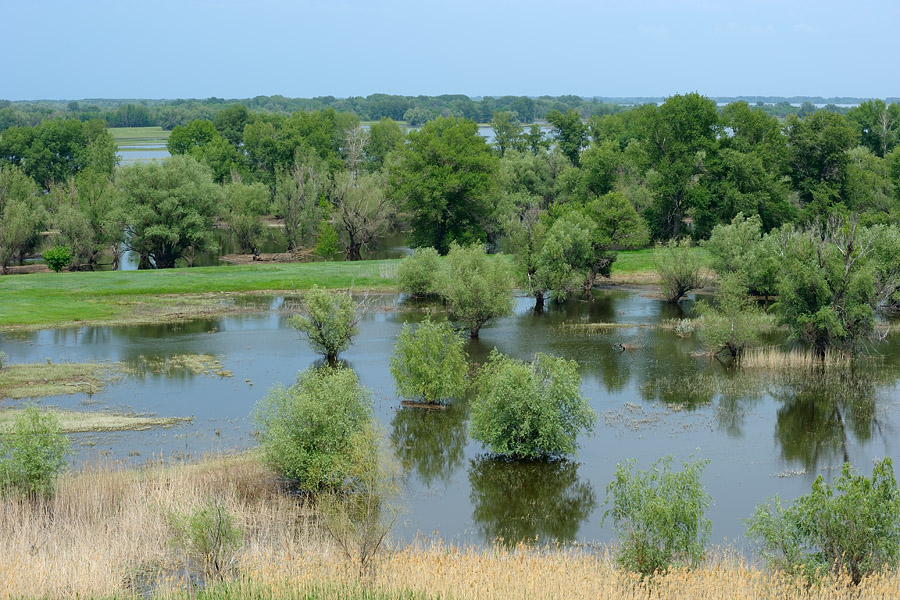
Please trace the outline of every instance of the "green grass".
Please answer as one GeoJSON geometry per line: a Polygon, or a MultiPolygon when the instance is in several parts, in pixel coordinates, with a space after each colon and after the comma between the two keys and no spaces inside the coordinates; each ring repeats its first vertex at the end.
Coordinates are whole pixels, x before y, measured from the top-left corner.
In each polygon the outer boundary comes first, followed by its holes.
{"type": "Polygon", "coordinates": [[[117,145],[126,145],[130,146],[143,145],[154,145],[165,144],[171,132],[162,129],[161,127],[113,127],[108,129],[117,145]]]}
{"type": "MultiPolygon", "coordinates": [[[[352,289],[356,291],[395,291],[397,259],[362,261],[261,264],[172,269],[153,271],[44,273],[0,277],[0,329],[31,329],[95,323],[118,324],[183,320],[233,312],[249,312],[251,307],[242,307],[234,302],[234,294],[260,292],[301,292],[315,286],[331,289],[352,289]]],[[[613,276],[653,275],[652,250],[620,251],[613,267],[613,276]]],[[[699,248],[694,250],[706,259],[707,253],[699,248]]]]}

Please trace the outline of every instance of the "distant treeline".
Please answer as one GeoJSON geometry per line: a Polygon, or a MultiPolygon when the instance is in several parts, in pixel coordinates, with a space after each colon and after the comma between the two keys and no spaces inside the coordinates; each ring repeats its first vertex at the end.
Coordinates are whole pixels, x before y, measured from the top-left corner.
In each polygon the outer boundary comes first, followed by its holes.
{"type": "MultiPolygon", "coordinates": [[[[373,94],[365,97],[336,98],[332,96],[309,98],[288,98],[280,95],[228,100],[214,97],[205,99],[106,99],[11,101],[0,99],[0,131],[16,126],[34,126],[48,119],[73,118],[83,121],[99,119],[111,127],[159,126],[168,130],[198,119],[213,120],[222,109],[239,104],[250,110],[278,114],[287,114],[328,109],[355,114],[361,121],[375,121],[388,118],[418,126],[438,116],[465,118],[481,123],[490,122],[495,112],[510,112],[525,124],[544,119],[551,111],[567,112],[573,109],[585,119],[619,112],[639,105],[663,103],[663,97],[586,98],[574,95],[529,97],[525,96],[469,97],[464,95],[410,96],[373,94]]],[[[862,103],[866,99],[847,97],[795,97],[746,96],[713,98],[719,105],[741,100],[756,105],[769,115],[780,117],[791,115],[803,116],[814,111],[817,106],[845,114],[848,106],[862,103]]],[[[888,97],[887,103],[896,102],[900,99],[888,97]]]]}

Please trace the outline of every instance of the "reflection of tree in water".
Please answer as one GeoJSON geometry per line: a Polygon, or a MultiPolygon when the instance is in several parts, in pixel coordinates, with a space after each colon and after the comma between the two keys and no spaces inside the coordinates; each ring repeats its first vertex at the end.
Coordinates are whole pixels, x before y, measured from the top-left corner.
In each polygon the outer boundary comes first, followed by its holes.
{"type": "Polygon", "coordinates": [[[750,410],[762,401],[766,383],[766,379],[754,373],[747,373],[737,368],[729,368],[719,375],[717,387],[718,394],[716,418],[719,428],[724,430],[730,437],[737,438],[743,437],[743,427],[746,416],[750,410]]]}
{"type": "Polygon", "coordinates": [[[485,541],[490,542],[501,539],[503,544],[512,545],[524,540],[554,540],[566,542],[574,539],[581,524],[596,509],[597,501],[591,482],[579,479],[577,463],[569,461],[535,462],[515,462],[489,458],[473,460],[469,471],[470,499],[474,507],[473,520],[485,541]]]}
{"type": "Polygon", "coordinates": [[[406,471],[414,470],[426,486],[430,486],[436,479],[448,484],[454,472],[462,463],[467,439],[466,420],[466,405],[462,403],[455,403],[442,410],[432,410],[421,408],[402,407],[397,410],[391,422],[391,439],[396,455],[406,471]]]}
{"type": "Polygon", "coordinates": [[[819,368],[800,374],[789,374],[787,380],[775,386],[771,395],[783,403],[777,414],[775,437],[780,442],[784,459],[802,463],[807,470],[815,472],[820,461],[832,461],[836,458],[843,462],[849,461],[848,432],[861,442],[869,440],[875,430],[881,427],[876,417],[876,377],[873,371],[854,368],[819,368]]]}

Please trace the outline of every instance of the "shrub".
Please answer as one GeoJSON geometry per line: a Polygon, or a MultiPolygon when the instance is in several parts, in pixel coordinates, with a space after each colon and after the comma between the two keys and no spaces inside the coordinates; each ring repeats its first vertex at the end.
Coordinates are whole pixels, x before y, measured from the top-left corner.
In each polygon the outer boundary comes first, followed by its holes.
{"type": "Polygon", "coordinates": [[[8,357],[3,351],[0,351],[0,369],[1,369],[6,365],[8,357]]]}
{"type": "Polygon", "coordinates": [[[730,272],[721,276],[716,294],[717,303],[713,306],[704,302],[698,303],[698,311],[701,315],[700,337],[708,353],[714,357],[724,353],[733,363],[740,363],[745,349],[758,343],[763,331],[772,327],[772,319],[760,310],[753,300],[748,296],[745,275],[741,272],[730,272]]]}
{"type": "Polygon", "coordinates": [[[206,577],[224,578],[231,569],[242,538],[241,530],[235,522],[235,518],[222,501],[209,501],[204,505],[197,508],[189,514],[177,513],[170,516],[170,523],[173,530],[172,545],[184,552],[190,562],[200,564],[206,577]]]}
{"type": "Polygon", "coordinates": [[[453,243],[447,256],[438,287],[438,291],[447,303],[451,319],[461,322],[468,328],[471,337],[477,337],[481,328],[491,319],[508,315],[513,311],[512,277],[509,268],[503,257],[489,258],[480,246],[461,247],[453,243]]]}
{"type": "Polygon", "coordinates": [[[670,465],[672,456],[657,461],[646,471],[636,469],[634,460],[618,464],[613,480],[607,487],[606,505],[612,505],[604,514],[603,519],[610,517],[621,542],[616,557],[621,566],[644,575],[665,571],[672,566],[694,566],[703,556],[705,544],[710,535],[711,523],[705,515],[711,501],[700,480],[700,476],[708,461],[694,460],[684,463],[682,472],[672,473],[670,465]]]}
{"type": "Polygon", "coordinates": [[[478,392],[471,409],[471,437],[482,442],[492,453],[512,458],[535,459],[561,456],[574,453],[577,448],[576,437],[582,431],[591,432],[597,416],[580,393],[580,380],[576,362],[538,353],[533,362],[528,363],[508,357],[494,350],[476,381],[478,392]]]}
{"type": "Polygon", "coordinates": [[[429,247],[416,249],[412,255],[403,258],[398,265],[397,272],[398,284],[402,292],[418,297],[426,296],[435,292],[436,279],[440,266],[440,258],[436,249],[429,247]]]}
{"type": "Polygon", "coordinates": [[[676,303],[687,293],[692,290],[702,288],[705,284],[701,271],[701,261],[699,255],[693,250],[689,239],[671,240],[665,244],[658,244],[653,252],[653,262],[660,279],[660,285],[663,296],[668,302],[676,303]]]}
{"type": "Polygon", "coordinates": [[[850,464],[845,463],[838,478],[830,486],[821,475],[815,479],[810,493],[795,500],[791,506],[785,508],[777,496],[758,506],[753,516],[748,521],[748,537],[758,545],[764,559],[773,567],[812,578],[823,571],[850,575],[854,583],[859,583],[863,577],[900,564],[900,497],[890,457],[875,463],[871,478],[854,473],[850,464]]]}
{"type": "Polygon", "coordinates": [[[315,250],[316,255],[328,260],[334,257],[340,250],[338,233],[335,229],[327,220],[323,219],[320,223],[316,239],[315,250]]]}
{"type": "Polygon", "coordinates": [[[720,275],[746,271],[752,262],[751,259],[761,239],[762,222],[759,215],[752,215],[747,217],[742,213],[738,213],[729,224],[718,224],[714,227],[708,240],[701,242],[701,246],[708,251],[710,255],[712,268],[720,275]]]}
{"type": "Polygon", "coordinates": [[[290,325],[305,335],[313,349],[324,354],[328,361],[333,362],[342,351],[349,347],[358,331],[358,323],[362,316],[361,305],[354,302],[349,292],[331,292],[314,287],[305,293],[300,302],[300,313],[289,320],[290,325]]]}
{"type": "Polygon", "coordinates": [[[464,394],[468,385],[467,381],[468,371],[464,339],[452,329],[448,323],[436,323],[427,318],[414,330],[405,324],[398,338],[391,361],[391,372],[396,381],[399,395],[410,398],[419,398],[432,403],[443,400],[457,398],[464,394]]]}
{"type": "Polygon", "coordinates": [[[60,272],[72,262],[72,251],[66,246],[58,245],[43,252],[43,257],[49,268],[55,272],[60,272]]]}
{"type": "Polygon", "coordinates": [[[369,391],[360,384],[355,373],[347,368],[325,366],[318,368],[310,368],[299,375],[296,384],[288,388],[276,385],[257,405],[254,415],[264,458],[269,465],[282,475],[294,481],[302,490],[315,491],[331,488],[341,488],[350,483],[362,464],[376,454],[369,391]]]}
{"type": "Polygon", "coordinates": [[[58,419],[51,413],[41,411],[35,407],[28,407],[15,418],[9,430],[0,432],[0,490],[17,492],[30,497],[47,496],[52,493],[56,477],[66,468],[65,456],[69,448],[68,440],[61,434],[58,419]]]}

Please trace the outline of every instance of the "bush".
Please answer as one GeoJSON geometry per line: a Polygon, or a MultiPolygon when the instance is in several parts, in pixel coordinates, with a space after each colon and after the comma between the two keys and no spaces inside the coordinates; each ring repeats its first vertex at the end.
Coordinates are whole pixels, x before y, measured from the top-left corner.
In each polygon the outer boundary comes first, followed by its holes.
{"type": "Polygon", "coordinates": [[[746,349],[758,343],[763,332],[773,326],[773,319],[761,311],[748,294],[745,276],[742,272],[729,272],[721,276],[716,294],[717,303],[713,306],[704,302],[698,303],[698,311],[701,315],[700,337],[708,353],[714,357],[724,353],[732,363],[739,363],[746,349]]]}
{"type": "Polygon", "coordinates": [[[431,403],[460,397],[467,389],[468,366],[464,339],[452,329],[448,323],[435,323],[426,318],[414,332],[408,325],[404,325],[396,343],[391,361],[391,372],[396,381],[399,395],[409,398],[419,398],[431,403]]]}
{"type": "Polygon", "coordinates": [[[440,268],[440,258],[436,249],[429,247],[415,249],[414,254],[403,258],[398,265],[397,272],[398,284],[402,292],[418,297],[426,296],[435,292],[436,277],[440,268]]]}
{"type": "Polygon", "coordinates": [[[327,260],[331,259],[340,251],[339,242],[339,237],[337,232],[333,226],[324,218],[320,223],[316,239],[315,250],[315,254],[327,260]]]}
{"type": "Polygon", "coordinates": [[[48,496],[52,494],[56,477],[66,468],[65,456],[69,448],[68,440],[61,434],[59,422],[55,415],[41,411],[35,407],[28,407],[15,418],[9,430],[0,432],[0,490],[7,492],[17,492],[29,497],[48,496]]]}
{"type": "Polygon", "coordinates": [[[705,545],[710,535],[711,523],[705,515],[711,501],[700,480],[700,476],[708,461],[694,460],[684,463],[682,472],[672,473],[670,466],[672,456],[657,460],[647,471],[635,469],[636,462],[632,460],[618,464],[613,480],[607,487],[606,505],[612,505],[604,514],[603,519],[610,517],[621,542],[616,557],[622,567],[646,575],[666,571],[669,567],[695,565],[703,556],[705,545]]]}
{"type": "Polygon", "coordinates": [[[577,448],[576,437],[582,431],[591,432],[597,416],[580,393],[580,380],[576,362],[538,353],[533,362],[528,363],[508,357],[494,350],[476,381],[478,392],[471,409],[471,437],[480,441],[494,454],[521,459],[540,459],[573,454],[577,448]]]}
{"type": "Polygon", "coordinates": [[[506,261],[501,257],[492,258],[487,256],[480,246],[461,247],[453,243],[446,258],[444,267],[441,271],[441,280],[438,285],[438,291],[447,303],[451,319],[461,322],[469,329],[470,337],[477,338],[481,328],[491,319],[508,315],[513,311],[512,277],[506,261]]]}
{"type": "Polygon", "coordinates": [[[342,351],[349,347],[358,331],[358,324],[362,316],[361,305],[354,302],[349,292],[331,292],[314,287],[305,293],[300,302],[300,314],[289,319],[289,324],[306,336],[313,349],[324,354],[328,361],[333,362],[342,351]]]}
{"type": "Polygon", "coordinates": [[[900,564],[900,497],[890,457],[875,463],[871,478],[854,473],[850,464],[845,463],[838,478],[830,486],[820,474],[814,482],[810,493],[795,500],[791,506],[785,508],[777,496],[758,506],[748,522],[747,536],[759,546],[763,557],[772,567],[813,578],[821,573],[848,574],[854,583],[859,583],[863,577],[900,564]]]}
{"type": "Polygon", "coordinates": [[[671,240],[665,244],[658,244],[653,252],[653,260],[654,266],[660,278],[660,285],[663,296],[668,302],[676,303],[687,293],[692,290],[701,288],[706,284],[701,274],[701,261],[699,255],[693,250],[689,239],[671,240]]]}
{"type": "Polygon", "coordinates": [[[8,357],[3,351],[0,351],[0,369],[1,369],[6,365],[8,357]]]}
{"type": "Polygon", "coordinates": [[[762,222],[759,215],[752,215],[746,218],[743,213],[738,213],[728,225],[719,223],[714,227],[708,240],[701,242],[701,246],[709,252],[711,259],[711,266],[720,276],[732,273],[746,272],[751,263],[751,259],[761,239],[762,222]]]}
{"type": "Polygon", "coordinates": [[[58,245],[43,252],[43,257],[49,268],[55,272],[60,272],[72,262],[72,251],[66,246],[58,245]]]}
{"type": "Polygon", "coordinates": [[[288,388],[276,385],[257,405],[254,415],[264,458],[269,465],[282,475],[294,481],[302,490],[313,491],[345,487],[359,472],[360,466],[377,453],[372,422],[370,393],[359,382],[355,373],[350,369],[326,366],[306,370],[299,375],[297,383],[288,388]]]}
{"type": "Polygon", "coordinates": [[[210,501],[188,514],[177,513],[170,516],[170,523],[173,530],[172,545],[184,552],[190,562],[199,563],[206,577],[224,578],[232,568],[237,551],[241,543],[242,534],[240,529],[235,522],[235,518],[222,501],[210,501]]]}

